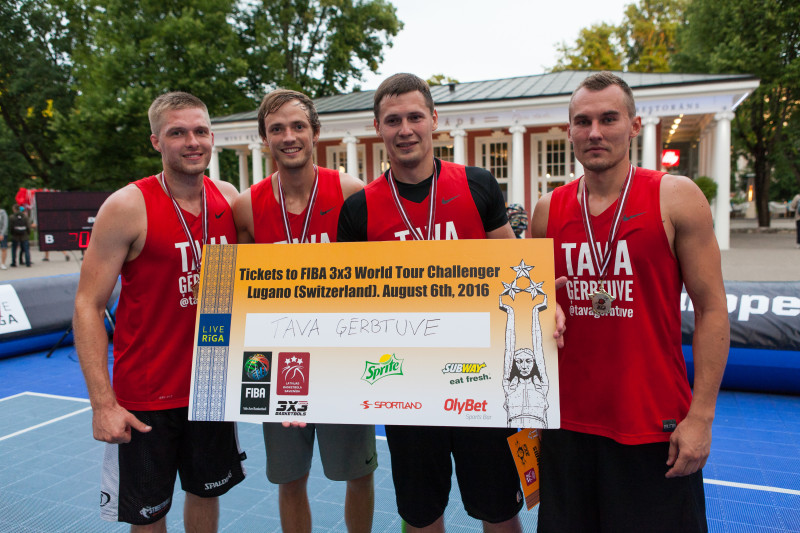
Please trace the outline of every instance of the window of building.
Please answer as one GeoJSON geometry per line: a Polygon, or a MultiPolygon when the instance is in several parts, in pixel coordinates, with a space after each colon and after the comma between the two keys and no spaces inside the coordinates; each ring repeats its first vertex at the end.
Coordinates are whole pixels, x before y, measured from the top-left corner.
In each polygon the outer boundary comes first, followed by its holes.
{"type": "MultiPolygon", "coordinates": [[[[326,165],[328,168],[337,169],[343,172],[347,172],[347,149],[343,146],[340,145],[336,146],[329,146],[326,150],[326,165]]],[[[358,175],[354,177],[366,182],[365,167],[365,150],[364,145],[357,145],[358,169],[358,175]]]]}
{"type": "Polygon", "coordinates": [[[490,171],[497,180],[503,193],[505,200],[508,201],[510,182],[510,137],[494,134],[490,137],[485,137],[476,139],[476,166],[484,168],[490,171]]]}
{"type": "MultiPolygon", "coordinates": [[[[377,143],[373,145],[373,179],[381,175],[389,168],[390,164],[384,143],[377,143]]],[[[433,147],[434,157],[438,158],[444,161],[454,162],[454,146],[452,140],[448,141],[438,141],[434,140],[433,147]]]]}
{"type": "Polygon", "coordinates": [[[543,194],[576,178],[575,158],[568,140],[566,131],[555,127],[546,133],[531,135],[532,147],[532,168],[533,190],[543,194]]]}

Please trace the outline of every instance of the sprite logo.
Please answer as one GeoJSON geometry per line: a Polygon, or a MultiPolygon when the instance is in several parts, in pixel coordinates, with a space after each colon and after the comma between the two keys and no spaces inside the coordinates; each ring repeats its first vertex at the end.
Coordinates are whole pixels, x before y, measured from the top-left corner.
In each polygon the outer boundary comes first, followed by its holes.
{"type": "Polygon", "coordinates": [[[378,363],[366,361],[365,365],[365,369],[361,379],[371,384],[387,376],[394,375],[403,375],[402,366],[403,359],[397,359],[395,354],[383,354],[378,363]]]}

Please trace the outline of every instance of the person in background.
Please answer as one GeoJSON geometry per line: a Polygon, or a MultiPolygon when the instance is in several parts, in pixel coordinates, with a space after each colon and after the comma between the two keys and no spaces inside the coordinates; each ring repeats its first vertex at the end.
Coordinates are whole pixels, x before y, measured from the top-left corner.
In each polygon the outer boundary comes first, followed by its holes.
{"type": "Polygon", "coordinates": [[[516,236],[516,238],[524,238],[524,234],[528,226],[528,213],[522,205],[517,203],[512,203],[507,206],[507,213],[510,225],[516,236]]]}
{"type": "Polygon", "coordinates": [[[800,193],[794,196],[794,197],[790,203],[789,208],[792,213],[793,213],[796,226],[796,247],[800,250],[800,193]]]}
{"type": "Polygon", "coordinates": [[[0,208],[0,269],[5,270],[8,268],[6,264],[8,249],[8,242],[9,238],[8,234],[9,222],[9,218],[7,213],[4,208],[0,208]]]}
{"type": "Polygon", "coordinates": [[[11,267],[16,267],[17,250],[19,247],[19,257],[20,265],[24,264],[29,267],[31,266],[30,255],[29,242],[31,227],[31,223],[23,207],[19,205],[14,205],[12,209],[12,215],[9,222],[9,231],[12,242],[12,248],[11,267]]]}

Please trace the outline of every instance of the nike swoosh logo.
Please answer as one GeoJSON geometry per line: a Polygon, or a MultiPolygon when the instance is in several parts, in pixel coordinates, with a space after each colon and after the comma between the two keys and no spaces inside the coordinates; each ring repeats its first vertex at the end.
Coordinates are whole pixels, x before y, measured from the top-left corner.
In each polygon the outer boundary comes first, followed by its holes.
{"type": "Polygon", "coordinates": [[[442,201],[442,205],[445,205],[452,201],[460,196],[461,195],[456,195],[448,199],[443,199],[442,201]]]}
{"type": "Polygon", "coordinates": [[[325,215],[334,209],[335,208],[331,208],[323,211],[320,211],[320,216],[324,216],[325,215]]]}
{"type": "Polygon", "coordinates": [[[365,464],[371,464],[376,458],[377,454],[374,454],[373,456],[365,461],[365,464]]]}
{"type": "Polygon", "coordinates": [[[218,220],[225,212],[224,210],[218,214],[215,213],[215,216],[218,220]]]}
{"type": "Polygon", "coordinates": [[[647,212],[643,212],[629,216],[623,216],[623,221],[627,221],[633,218],[637,217],[646,213],[647,212]]]}

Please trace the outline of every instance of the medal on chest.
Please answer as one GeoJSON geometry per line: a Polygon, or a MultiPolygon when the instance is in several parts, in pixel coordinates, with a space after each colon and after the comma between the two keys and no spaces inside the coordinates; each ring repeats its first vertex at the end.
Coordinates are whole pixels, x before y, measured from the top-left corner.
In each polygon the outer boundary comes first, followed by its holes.
{"type": "Polygon", "coordinates": [[[624,211],[624,207],[627,201],[635,172],[635,168],[631,165],[620,194],[610,228],[606,249],[601,258],[588,209],[588,189],[584,175],[584,186],[582,192],[581,210],[583,223],[590,250],[590,256],[598,277],[598,287],[589,296],[591,300],[593,313],[598,317],[609,314],[612,308],[612,304],[615,299],[604,288],[604,283],[610,263],[610,259],[615,250],[619,235],[619,229],[624,211]]]}
{"type": "MultiPolygon", "coordinates": [[[[319,172],[318,167],[314,164],[314,173],[315,171],[314,181],[306,209],[306,214],[299,242],[301,244],[307,241],[310,228],[310,224],[313,210],[318,194],[318,182],[319,172]]],[[[293,244],[293,239],[286,204],[285,195],[282,186],[279,172],[276,172],[276,176],[279,194],[279,200],[284,228],[288,244],[293,244]]]]}
{"type": "Polygon", "coordinates": [[[204,183],[201,194],[202,200],[201,214],[202,224],[202,238],[199,251],[195,245],[194,239],[184,217],[182,212],[169,187],[162,172],[159,177],[162,185],[169,196],[177,216],[179,223],[185,234],[194,263],[190,268],[190,272],[198,275],[198,281],[194,283],[189,287],[195,300],[197,299],[199,290],[199,274],[201,262],[202,248],[208,241],[208,224],[206,195],[204,183]]]}
{"type": "Polygon", "coordinates": [[[390,187],[390,192],[401,219],[414,240],[433,240],[436,206],[436,199],[438,179],[438,171],[435,158],[433,168],[434,166],[433,174],[429,196],[429,208],[427,230],[427,237],[414,227],[401,201],[393,176],[391,167],[388,172],[388,183],[390,187]]]}

